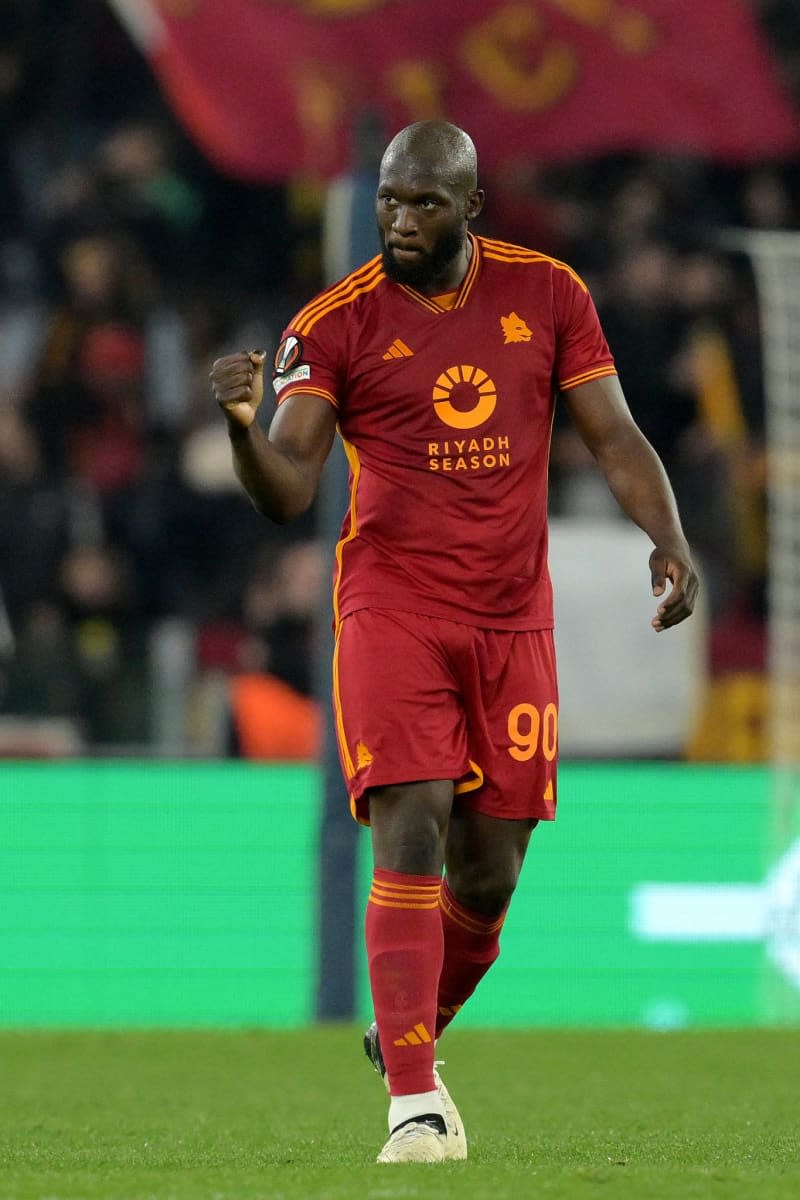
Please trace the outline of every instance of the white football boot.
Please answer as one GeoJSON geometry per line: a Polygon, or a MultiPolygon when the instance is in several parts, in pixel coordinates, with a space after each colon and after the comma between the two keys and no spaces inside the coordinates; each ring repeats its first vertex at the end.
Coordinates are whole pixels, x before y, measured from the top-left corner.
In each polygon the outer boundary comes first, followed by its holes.
{"type": "Polygon", "coordinates": [[[406,1163],[439,1163],[446,1160],[446,1135],[439,1130],[436,1121],[422,1119],[408,1121],[394,1130],[375,1161],[383,1164],[406,1163]]]}
{"type": "MultiPolygon", "coordinates": [[[[461,1161],[467,1159],[467,1140],[463,1124],[459,1112],[439,1074],[437,1069],[441,1062],[436,1062],[434,1069],[434,1080],[437,1092],[443,1105],[446,1128],[445,1158],[449,1161],[461,1161]]],[[[365,1033],[363,1041],[365,1052],[388,1090],[389,1086],[384,1062],[380,1046],[377,1024],[373,1022],[365,1033]]]]}

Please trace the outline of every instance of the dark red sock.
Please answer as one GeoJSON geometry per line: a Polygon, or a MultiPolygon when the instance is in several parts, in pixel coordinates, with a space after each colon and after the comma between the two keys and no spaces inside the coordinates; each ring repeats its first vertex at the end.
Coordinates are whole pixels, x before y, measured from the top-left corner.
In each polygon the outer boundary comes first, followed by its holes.
{"type": "Polygon", "coordinates": [[[405,874],[376,868],[366,912],[366,943],[369,974],[375,1014],[392,1095],[407,1095],[434,1090],[433,1075],[437,990],[443,955],[443,936],[439,905],[440,877],[405,874]]]}
{"type": "Polygon", "coordinates": [[[437,1037],[453,1018],[499,955],[499,937],[508,907],[497,917],[489,919],[460,905],[443,879],[439,895],[440,911],[444,942],[444,957],[439,982],[436,1027],[437,1037]]]}

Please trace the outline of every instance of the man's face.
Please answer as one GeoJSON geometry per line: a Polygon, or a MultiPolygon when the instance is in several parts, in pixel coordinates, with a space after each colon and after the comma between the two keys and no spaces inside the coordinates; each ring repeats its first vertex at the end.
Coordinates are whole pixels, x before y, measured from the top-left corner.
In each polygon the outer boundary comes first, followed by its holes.
{"type": "Polygon", "coordinates": [[[465,199],[433,176],[405,175],[390,167],[381,173],[376,202],[377,221],[381,239],[384,270],[389,278],[422,291],[434,291],[439,286],[448,287],[447,275],[462,250],[467,230],[467,214],[465,199]]]}

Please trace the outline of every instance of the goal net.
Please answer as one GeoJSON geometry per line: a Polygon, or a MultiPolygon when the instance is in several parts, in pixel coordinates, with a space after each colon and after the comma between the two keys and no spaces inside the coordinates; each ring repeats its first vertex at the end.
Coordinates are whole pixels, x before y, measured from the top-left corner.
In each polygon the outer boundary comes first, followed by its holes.
{"type": "Polygon", "coordinates": [[[729,249],[745,253],[751,263],[758,293],[763,351],[766,412],[768,527],[768,660],[770,683],[770,752],[773,786],[773,838],[770,856],[771,885],[767,935],[769,958],[797,985],[786,990],[776,985],[775,977],[767,1002],[772,1018],[779,1021],[794,1018],[800,1010],[800,732],[800,233],[736,230],[725,239],[729,249]]]}
{"type": "Polygon", "coordinates": [[[775,232],[746,232],[737,235],[741,247],[750,256],[757,285],[761,317],[765,377],[769,530],[769,663],[772,691],[771,716],[771,755],[774,765],[797,774],[800,764],[800,234],[775,232]]]}

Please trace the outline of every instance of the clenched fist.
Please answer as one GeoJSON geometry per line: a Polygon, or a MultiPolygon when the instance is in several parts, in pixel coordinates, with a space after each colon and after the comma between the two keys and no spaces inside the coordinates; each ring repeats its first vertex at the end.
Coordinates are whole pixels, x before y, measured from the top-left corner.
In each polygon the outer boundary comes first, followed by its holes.
{"type": "Polygon", "coordinates": [[[246,428],[252,424],[263,398],[263,378],[265,355],[264,351],[242,351],[216,360],[209,372],[214,396],[230,423],[246,428]]]}

